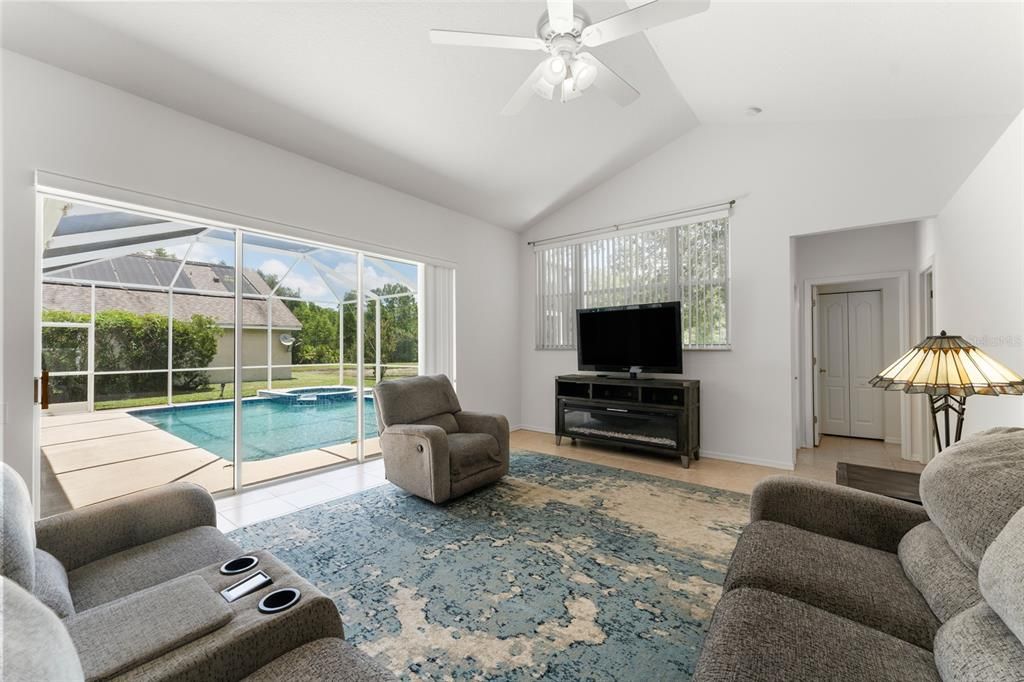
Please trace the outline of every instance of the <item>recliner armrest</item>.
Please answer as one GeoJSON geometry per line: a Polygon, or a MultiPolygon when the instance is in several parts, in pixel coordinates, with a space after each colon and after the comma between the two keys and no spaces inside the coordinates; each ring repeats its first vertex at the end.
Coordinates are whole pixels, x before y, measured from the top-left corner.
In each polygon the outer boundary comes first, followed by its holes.
{"type": "Polygon", "coordinates": [[[504,415],[465,411],[461,411],[454,414],[456,420],[461,431],[471,433],[484,433],[492,436],[497,440],[503,461],[509,461],[509,424],[507,419],[504,415]]]}
{"type": "Polygon", "coordinates": [[[193,528],[206,525],[216,527],[216,509],[213,498],[204,488],[192,483],[177,482],[142,491],[53,516],[38,521],[35,527],[38,547],[56,557],[68,571],[124,550],[193,528]]]}
{"type": "Polygon", "coordinates": [[[447,434],[441,427],[430,425],[395,424],[387,427],[380,436],[381,447],[385,463],[385,473],[388,480],[417,495],[435,502],[446,500],[450,496],[451,484],[450,460],[447,434]]]}
{"type": "Polygon", "coordinates": [[[912,528],[930,519],[922,506],[840,485],[789,476],[774,476],[762,480],[754,488],[751,498],[750,513],[752,521],[763,520],[774,521],[831,537],[895,553],[901,539],[912,528]]]}
{"type": "Polygon", "coordinates": [[[69,617],[65,624],[78,651],[86,679],[105,679],[142,665],[172,650],[190,643],[227,624],[232,619],[232,611],[224,600],[199,575],[188,575],[147,589],[69,617]]]}

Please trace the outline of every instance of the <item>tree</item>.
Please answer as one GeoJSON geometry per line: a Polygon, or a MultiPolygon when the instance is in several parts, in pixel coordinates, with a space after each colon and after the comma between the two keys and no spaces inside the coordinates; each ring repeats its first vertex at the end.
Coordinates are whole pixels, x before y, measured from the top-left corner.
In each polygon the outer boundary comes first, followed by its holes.
{"type": "Polygon", "coordinates": [[[300,301],[290,309],[302,325],[301,329],[294,334],[295,342],[292,347],[292,362],[298,364],[327,364],[339,362],[339,315],[336,308],[321,306],[313,302],[300,301]]]}
{"type": "MultiPolygon", "coordinates": [[[[276,296],[296,299],[301,297],[301,290],[295,289],[285,286],[278,286],[281,278],[277,275],[257,270],[258,275],[265,281],[272,291],[276,285],[278,288],[275,293],[276,296]]],[[[295,306],[299,305],[299,301],[286,300],[282,302],[293,311],[295,306]]]]}
{"type": "MultiPolygon", "coordinates": [[[[418,358],[418,307],[416,298],[409,288],[401,284],[389,283],[370,292],[380,298],[381,331],[382,379],[387,370],[386,364],[416,362],[418,358]]],[[[376,361],[376,318],[377,308],[375,299],[371,297],[366,301],[364,321],[364,364],[373,365],[376,361]]],[[[345,353],[347,362],[356,362],[356,307],[354,303],[344,306],[346,318],[345,323],[345,353]]],[[[345,299],[355,302],[355,292],[349,292],[345,299]]]]}

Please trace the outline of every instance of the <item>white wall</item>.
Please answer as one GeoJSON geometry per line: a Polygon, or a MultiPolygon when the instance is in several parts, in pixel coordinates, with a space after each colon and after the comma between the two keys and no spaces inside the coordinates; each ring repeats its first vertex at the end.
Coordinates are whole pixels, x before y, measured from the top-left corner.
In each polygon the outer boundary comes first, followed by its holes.
{"type": "MultiPolygon", "coordinates": [[[[907,324],[901,334],[909,340],[909,321],[916,312],[916,283],[912,281],[917,262],[917,223],[907,223],[802,236],[795,239],[796,280],[799,288],[801,310],[806,311],[809,302],[804,299],[807,280],[850,278],[881,273],[904,273],[908,281],[907,324]]],[[[882,280],[860,281],[850,285],[823,285],[818,287],[819,294],[872,289],[881,289],[883,298],[883,365],[877,369],[882,369],[902,354],[899,308],[900,304],[900,287],[898,278],[887,278],[882,280]]],[[[900,396],[894,392],[885,392],[885,441],[893,443],[901,443],[900,396]]],[[[799,319],[799,348],[801,363],[806,363],[810,352],[806,346],[807,332],[805,313],[799,319]]],[[[811,397],[805,380],[800,387],[800,411],[797,417],[806,428],[801,417],[808,412],[811,397]]],[[[804,432],[802,442],[811,443],[811,434],[804,432]]],[[[800,370],[806,372],[806,364],[800,370]]]]}
{"type": "Polygon", "coordinates": [[[702,380],[702,447],[704,454],[791,469],[795,442],[792,416],[799,377],[794,361],[796,287],[790,261],[790,236],[843,228],[909,221],[936,214],[1008,123],[1003,117],[994,119],[950,119],[919,121],[701,126],[577,200],[530,230],[520,246],[521,275],[522,411],[524,425],[547,431],[553,430],[552,377],[575,369],[575,358],[572,352],[534,351],[534,257],[525,240],[567,233],[739,196],[732,218],[732,351],[684,353],[685,375],[702,380]]]}
{"type": "MultiPolygon", "coordinates": [[[[1017,117],[925,231],[934,258],[935,328],[963,336],[1015,372],[1024,375],[1024,169],[1024,117],[1024,112],[1017,117]]],[[[992,397],[976,396],[968,400],[965,434],[995,426],[1024,426],[1024,398],[1011,396],[992,397]]]]}
{"type": "MultiPolygon", "coordinates": [[[[41,169],[199,205],[286,223],[336,236],[340,240],[361,240],[457,263],[457,356],[460,398],[467,407],[504,413],[513,424],[520,420],[517,319],[518,286],[517,243],[515,234],[320,164],[65,71],[3,51],[3,300],[3,397],[8,409],[2,456],[23,475],[28,476],[37,457],[30,396],[33,373],[34,308],[40,292],[36,258],[34,171],[41,169]]],[[[326,240],[330,238],[283,227],[281,233],[326,240]]]]}

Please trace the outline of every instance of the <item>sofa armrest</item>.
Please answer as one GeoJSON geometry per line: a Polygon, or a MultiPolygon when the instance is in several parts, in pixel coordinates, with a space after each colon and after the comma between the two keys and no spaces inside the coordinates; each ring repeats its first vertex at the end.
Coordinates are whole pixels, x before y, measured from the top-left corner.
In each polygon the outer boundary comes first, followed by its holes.
{"type": "Polygon", "coordinates": [[[464,432],[475,433],[484,433],[492,436],[497,440],[503,461],[508,461],[509,455],[509,423],[505,416],[497,414],[491,414],[467,411],[461,411],[454,414],[460,430],[464,432]]]}
{"type": "Polygon", "coordinates": [[[190,643],[227,624],[232,619],[232,611],[224,600],[198,575],[190,574],[71,616],[64,621],[78,652],[86,680],[105,679],[142,665],[172,650],[190,643]]]}
{"type": "Polygon", "coordinates": [[[176,482],[45,518],[36,523],[37,546],[56,557],[69,571],[124,550],[199,526],[216,526],[216,509],[212,496],[203,488],[192,483],[176,482]]]}
{"type": "Polygon", "coordinates": [[[750,511],[752,521],[765,520],[782,523],[823,535],[895,553],[901,539],[911,528],[930,520],[923,507],[907,502],[839,485],[789,476],[774,476],[761,480],[752,492],[750,511]]]}
{"type": "Polygon", "coordinates": [[[437,503],[449,499],[451,491],[450,461],[447,434],[441,427],[430,425],[413,425],[395,424],[387,427],[380,437],[381,447],[385,463],[385,474],[388,480],[416,495],[437,503]]]}

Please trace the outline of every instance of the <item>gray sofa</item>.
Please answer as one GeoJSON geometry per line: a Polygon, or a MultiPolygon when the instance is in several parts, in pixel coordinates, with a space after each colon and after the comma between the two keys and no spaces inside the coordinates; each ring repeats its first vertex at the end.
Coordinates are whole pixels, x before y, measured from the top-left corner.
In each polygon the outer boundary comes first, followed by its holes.
{"type": "Polygon", "coordinates": [[[509,425],[505,416],[463,411],[449,379],[443,375],[405,378],[381,383],[374,387],[374,398],[386,478],[406,491],[435,503],[441,503],[496,481],[507,474],[509,465],[509,425]]]}
{"type": "Polygon", "coordinates": [[[307,670],[306,679],[393,679],[344,641],[341,619],[332,601],[268,552],[256,552],[258,566],[272,577],[274,583],[229,604],[218,593],[246,575],[221,575],[219,565],[244,553],[217,529],[214,501],[204,489],[190,484],[172,484],[34,522],[28,491],[19,476],[6,464],[2,465],[3,505],[1,573],[3,577],[4,635],[3,680],[78,679],[214,680],[289,679],[293,670],[307,670]],[[255,608],[263,595],[286,586],[299,589],[303,596],[291,609],[264,615],[255,608]]]}
{"type": "Polygon", "coordinates": [[[751,502],[751,521],[737,543],[695,674],[696,682],[752,680],[977,681],[1024,681],[1024,429],[997,429],[968,438],[935,458],[924,470],[920,483],[923,507],[844,487],[789,477],[773,477],[756,486],[751,502]]]}

